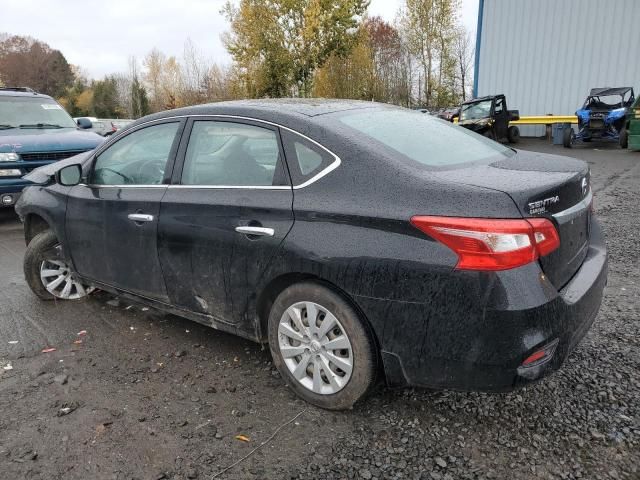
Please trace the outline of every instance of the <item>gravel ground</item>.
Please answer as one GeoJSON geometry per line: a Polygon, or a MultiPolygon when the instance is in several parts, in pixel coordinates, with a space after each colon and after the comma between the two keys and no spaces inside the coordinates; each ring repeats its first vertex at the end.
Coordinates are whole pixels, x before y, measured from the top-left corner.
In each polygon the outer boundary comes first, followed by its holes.
{"type": "Polygon", "coordinates": [[[20,225],[6,212],[0,219],[0,364],[13,369],[0,369],[0,479],[178,479],[229,478],[490,479],[640,479],[640,249],[637,239],[640,198],[640,155],[614,148],[565,150],[528,139],[521,148],[572,155],[590,162],[598,215],[605,226],[610,256],[610,275],[601,312],[591,330],[560,371],[540,383],[506,395],[379,389],[350,412],[330,413],[302,403],[286,387],[271,364],[268,352],[249,342],[173,317],[123,304],[102,293],[82,303],[40,303],[29,292],[21,276],[22,241],[20,225]],[[222,470],[267,443],[233,469],[222,470]],[[47,347],[57,348],[51,353],[41,353],[47,347]],[[249,442],[235,438],[243,434],[249,442]]]}

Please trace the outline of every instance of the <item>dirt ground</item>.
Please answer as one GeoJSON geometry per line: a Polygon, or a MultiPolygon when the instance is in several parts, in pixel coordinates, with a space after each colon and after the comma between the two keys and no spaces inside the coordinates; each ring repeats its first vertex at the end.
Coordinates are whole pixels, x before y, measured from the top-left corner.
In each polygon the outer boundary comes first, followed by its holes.
{"type": "Polygon", "coordinates": [[[640,248],[637,237],[640,220],[640,155],[613,147],[563,149],[539,140],[526,140],[520,148],[581,157],[591,164],[597,216],[604,222],[610,254],[610,276],[601,312],[594,326],[561,371],[542,382],[513,393],[497,395],[377,388],[367,400],[348,412],[333,413],[314,408],[297,399],[274,370],[268,351],[253,343],[174,317],[126,303],[100,292],[83,302],[40,303],[30,292],[22,276],[23,237],[21,225],[12,211],[0,211],[0,479],[201,479],[290,478],[527,479],[531,478],[640,479],[640,248]],[[266,445],[231,469],[225,470],[268,440],[266,445]]]}

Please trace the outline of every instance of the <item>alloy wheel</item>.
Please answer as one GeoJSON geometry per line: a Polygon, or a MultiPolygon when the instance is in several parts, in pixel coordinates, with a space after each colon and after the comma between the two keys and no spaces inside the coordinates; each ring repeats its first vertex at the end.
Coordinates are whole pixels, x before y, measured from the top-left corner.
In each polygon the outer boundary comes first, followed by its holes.
{"type": "Polygon", "coordinates": [[[72,272],[66,263],[57,259],[46,259],[41,263],[40,270],[40,277],[43,285],[50,294],[57,298],[68,300],[73,300],[82,298],[90,294],[95,289],[92,287],[85,286],[77,280],[72,272]]]}
{"type": "Polygon", "coordinates": [[[351,343],[344,328],[340,322],[327,308],[312,302],[299,302],[290,306],[281,317],[278,328],[278,340],[280,353],[286,366],[295,379],[308,390],[321,395],[335,394],[344,388],[350,379],[353,369],[353,351],[351,343]]]}

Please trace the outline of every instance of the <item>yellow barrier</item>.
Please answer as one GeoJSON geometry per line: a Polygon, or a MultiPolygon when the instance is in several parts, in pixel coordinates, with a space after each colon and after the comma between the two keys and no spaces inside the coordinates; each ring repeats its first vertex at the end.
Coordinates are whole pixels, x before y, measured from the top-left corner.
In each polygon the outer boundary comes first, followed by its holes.
{"type": "Polygon", "coordinates": [[[515,121],[511,121],[510,124],[519,125],[547,125],[557,123],[567,123],[576,124],[578,123],[577,116],[573,115],[567,116],[545,115],[547,116],[521,116],[519,120],[515,121]]]}
{"type": "MultiPolygon", "coordinates": [[[[544,116],[520,116],[520,119],[516,121],[511,121],[509,125],[548,125],[556,123],[567,123],[576,124],[578,123],[577,116],[573,115],[567,116],[548,115],[544,116]]],[[[454,123],[458,123],[458,118],[454,118],[454,123]]]]}

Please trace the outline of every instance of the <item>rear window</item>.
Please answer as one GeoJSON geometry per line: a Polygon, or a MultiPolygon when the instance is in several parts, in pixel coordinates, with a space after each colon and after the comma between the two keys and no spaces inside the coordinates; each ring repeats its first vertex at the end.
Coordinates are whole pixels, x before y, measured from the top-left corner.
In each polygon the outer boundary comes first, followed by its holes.
{"type": "Polygon", "coordinates": [[[468,130],[423,113],[409,110],[394,109],[369,111],[344,115],[339,119],[343,124],[362,133],[373,140],[406,157],[421,164],[432,167],[450,166],[480,161],[501,156],[512,156],[514,152],[498,143],[485,138],[468,130]]]}

